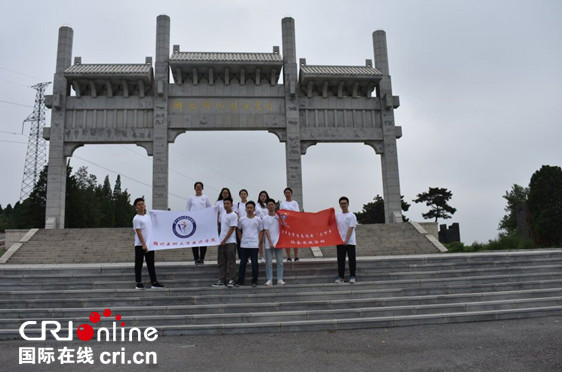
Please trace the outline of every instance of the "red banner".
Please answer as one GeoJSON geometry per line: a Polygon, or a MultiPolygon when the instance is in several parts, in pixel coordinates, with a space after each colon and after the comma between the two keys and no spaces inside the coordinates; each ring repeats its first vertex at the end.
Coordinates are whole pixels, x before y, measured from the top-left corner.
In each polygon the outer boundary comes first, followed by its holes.
{"type": "Polygon", "coordinates": [[[303,248],[319,246],[330,246],[344,244],[338,231],[334,208],[330,208],[316,213],[299,212],[287,210],[281,210],[277,211],[280,223],[280,230],[279,239],[275,248],[303,248]]]}

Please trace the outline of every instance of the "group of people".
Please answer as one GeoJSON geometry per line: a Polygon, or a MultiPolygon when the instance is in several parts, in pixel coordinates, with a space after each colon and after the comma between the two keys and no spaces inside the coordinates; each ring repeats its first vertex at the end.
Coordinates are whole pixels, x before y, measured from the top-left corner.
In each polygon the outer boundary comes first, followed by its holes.
{"type": "MultiPolygon", "coordinates": [[[[290,250],[274,248],[279,238],[279,223],[276,200],[271,199],[266,191],[260,191],[257,202],[248,200],[248,192],[244,189],[239,191],[240,201],[234,203],[230,190],[223,187],[215,204],[218,209],[218,221],[219,243],[217,256],[219,277],[213,287],[233,287],[245,284],[246,268],[249,259],[251,261],[252,271],[251,286],[258,286],[258,255],[266,267],[266,279],[265,286],[273,286],[273,255],[275,255],[277,285],[284,285],[283,274],[283,250],[287,255],[287,261],[299,261],[298,248],[293,248],[294,255],[291,259],[290,250]],[[240,265],[236,274],[236,255],[240,258],[240,265]]],[[[337,246],[338,276],[335,283],[344,283],[346,255],[349,260],[349,283],[355,283],[356,260],[355,239],[356,216],[349,211],[349,199],[344,196],[338,200],[342,212],[336,214],[338,229],[344,244],[337,246]]],[[[133,228],[135,232],[135,272],[137,289],[145,289],[141,279],[141,271],[144,257],[148,267],[152,289],[165,288],[157,281],[154,265],[154,251],[149,251],[145,239],[150,220],[146,213],[146,208],[143,198],[137,198],[134,203],[136,214],[133,220],[133,228]]],[[[202,182],[196,182],[194,186],[195,194],[188,199],[186,209],[190,211],[212,207],[209,198],[203,194],[204,186],[202,182]]],[[[279,209],[300,211],[298,202],[292,199],[292,189],[288,187],[284,190],[285,201],[279,204],[279,209]]],[[[192,247],[193,258],[196,265],[204,264],[207,247],[192,247]]]]}

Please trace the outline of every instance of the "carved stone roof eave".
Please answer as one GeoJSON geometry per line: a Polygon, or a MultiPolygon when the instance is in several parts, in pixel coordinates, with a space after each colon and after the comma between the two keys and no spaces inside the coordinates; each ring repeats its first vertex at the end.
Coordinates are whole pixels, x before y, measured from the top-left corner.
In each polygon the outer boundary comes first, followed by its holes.
{"type": "Polygon", "coordinates": [[[339,81],[375,83],[379,82],[382,78],[382,73],[375,68],[362,66],[325,66],[303,65],[300,69],[299,79],[301,84],[306,84],[310,81],[314,82],[329,81],[339,81]]]}
{"type": "Polygon", "coordinates": [[[230,53],[196,52],[175,52],[170,56],[169,63],[171,67],[188,67],[235,66],[268,66],[281,68],[283,65],[283,59],[279,53],[230,53]]]}
{"type": "Polygon", "coordinates": [[[104,80],[121,81],[125,80],[136,81],[140,80],[146,83],[152,83],[154,74],[152,66],[149,64],[76,64],[71,66],[64,71],[64,75],[67,80],[75,81],[94,80],[104,80]]]}

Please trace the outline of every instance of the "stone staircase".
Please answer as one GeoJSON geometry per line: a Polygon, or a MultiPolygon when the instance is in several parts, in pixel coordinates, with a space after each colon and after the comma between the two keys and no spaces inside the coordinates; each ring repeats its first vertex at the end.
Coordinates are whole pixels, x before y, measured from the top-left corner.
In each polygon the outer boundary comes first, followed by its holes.
{"type": "MultiPolygon", "coordinates": [[[[97,228],[93,229],[40,229],[21,245],[7,260],[8,264],[109,263],[128,262],[133,261],[134,257],[132,228],[97,228]]],[[[363,256],[377,256],[382,255],[438,253],[437,243],[432,243],[419,227],[412,223],[402,223],[400,224],[388,224],[359,225],[357,229],[358,255],[363,256]]],[[[192,262],[192,256],[191,249],[160,250],[156,254],[156,261],[161,262],[192,262]]],[[[336,257],[336,247],[325,247],[321,249],[323,257],[336,257]]],[[[310,258],[314,257],[311,249],[299,249],[299,258],[310,258]]],[[[216,260],[216,247],[209,247],[206,260],[216,260]]]]}
{"type": "MultiPolygon", "coordinates": [[[[352,329],[537,317],[562,314],[562,249],[462,254],[439,254],[381,257],[359,257],[356,284],[335,284],[336,264],[334,258],[304,259],[297,263],[285,263],[285,286],[259,287],[213,288],[209,285],[217,280],[217,269],[215,264],[196,266],[190,263],[157,263],[157,278],[168,287],[163,290],[134,290],[133,264],[0,265],[0,338],[20,338],[18,328],[26,320],[72,320],[75,326],[89,322],[88,316],[92,312],[110,308],[114,314],[120,314],[126,327],[157,327],[159,335],[215,334],[352,329]]],[[[113,319],[102,318],[100,326],[110,327],[113,319]]],[[[260,265],[260,283],[264,282],[264,265],[260,265]]],[[[149,279],[146,270],[142,278],[149,279]]]]}

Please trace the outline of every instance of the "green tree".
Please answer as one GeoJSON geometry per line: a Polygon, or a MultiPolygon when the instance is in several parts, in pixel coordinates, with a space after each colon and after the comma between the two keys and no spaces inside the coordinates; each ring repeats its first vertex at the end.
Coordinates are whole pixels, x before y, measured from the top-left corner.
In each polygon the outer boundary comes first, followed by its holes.
{"type": "Polygon", "coordinates": [[[45,224],[46,201],[47,189],[47,184],[48,166],[45,166],[41,172],[35,185],[27,200],[29,202],[28,207],[28,222],[30,227],[43,228],[45,224]]]}
{"type": "Polygon", "coordinates": [[[12,220],[12,213],[13,209],[9,203],[2,211],[0,215],[0,231],[4,232],[7,228],[8,229],[12,228],[11,224],[12,220]]]}
{"type": "Polygon", "coordinates": [[[507,190],[503,197],[508,202],[504,209],[507,213],[501,220],[499,224],[499,229],[504,231],[510,235],[516,235],[518,232],[518,212],[526,207],[529,189],[517,184],[514,184],[509,192],[507,190]]]}
{"type": "MultiPolygon", "coordinates": [[[[384,200],[381,196],[377,194],[373,200],[375,201],[363,205],[363,208],[361,212],[356,212],[355,214],[357,218],[358,223],[364,224],[385,223],[385,219],[384,200]]],[[[404,196],[401,196],[401,207],[404,212],[408,211],[410,204],[403,200],[404,196]]],[[[408,221],[407,217],[403,216],[403,220],[408,221]]]]}
{"type": "MultiPolygon", "coordinates": [[[[120,227],[130,227],[134,213],[134,209],[130,202],[130,196],[127,190],[121,191],[120,175],[117,179],[115,190],[111,190],[109,177],[105,177],[103,185],[98,185],[96,175],[89,174],[86,167],[81,167],[73,175],[71,166],[67,166],[65,217],[65,226],[69,228],[120,227]],[[118,221],[115,215],[117,208],[119,212],[118,221]]],[[[0,231],[12,228],[43,228],[45,223],[45,218],[48,168],[46,166],[40,174],[39,178],[28,198],[20,203],[16,203],[13,207],[9,204],[4,208],[0,207],[0,231]]]]}
{"type": "Polygon", "coordinates": [[[104,180],[103,186],[96,188],[96,195],[99,201],[101,207],[101,211],[103,215],[101,222],[101,227],[113,227],[115,220],[115,212],[113,200],[113,194],[109,180],[109,176],[106,176],[104,180]]]}
{"type": "Polygon", "coordinates": [[[528,208],[530,219],[531,236],[537,246],[546,247],[562,246],[562,169],[558,166],[552,166],[544,165],[532,175],[529,187],[528,200],[528,208]]]}
{"type": "Polygon", "coordinates": [[[418,194],[416,199],[412,200],[416,203],[424,203],[430,207],[430,211],[422,214],[424,219],[430,219],[434,218],[437,223],[439,218],[448,219],[456,212],[456,208],[451,207],[447,202],[452,198],[452,192],[444,188],[434,188],[430,187],[428,192],[418,194]]]}
{"type": "Polygon", "coordinates": [[[99,204],[95,197],[96,179],[94,175],[89,175],[86,167],[81,167],[74,175],[70,175],[71,169],[69,165],[67,172],[66,202],[65,215],[65,226],[69,228],[74,228],[87,227],[91,228],[100,227],[100,223],[102,216],[99,204]]]}
{"type": "Polygon", "coordinates": [[[28,201],[27,199],[22,202],[16,202],[13,209],[11,228],[20,229],[24,229],[30,227],[27,219],[28,215],[27,210],[28,212],[28,201]]]}
{"type": "Polygon", "coordinates": [[[113,194],[113,203],[115,214],[114,213],[115,218],[114,225],[116,227],[132,227],[132,220],[134,216],[134,209],[131,204],[130,195],[126,190],[121,192],[121,179],[119,174],[116,180],[114,189],[113,194]]]}

